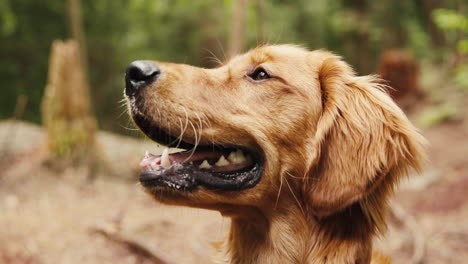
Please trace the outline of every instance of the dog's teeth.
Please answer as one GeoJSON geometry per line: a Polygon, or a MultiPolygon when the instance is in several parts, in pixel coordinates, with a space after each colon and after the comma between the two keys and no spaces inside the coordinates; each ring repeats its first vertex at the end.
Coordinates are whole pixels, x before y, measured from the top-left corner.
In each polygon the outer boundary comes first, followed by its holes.
{"type": "Polygon", "coordinates": [[[161,156],[161,166],[164,168],[166,168],[170,166],[171,164],[170,159],[169,161],[169,156],[168,151],[170,150],[166,147],[163,151],[162,155],[161,156]]]}
{"type": "Polygon", "coordinates": [[[226,160],[222,154],[221,156],[217,162],[214,164],[219,167],[224,166],[225,166],[229,165],[229,161],[226,160]]]}
{"type": "Polygon", "coordinates": [[[145,153],[144,157],[147,158],[149,157],[149,151],[145,151],[145,153]]]}
{"type": "Polygon", "coordinates": [[[246,162],[247,160],[242,151],[240,150],[236,150],[238,151],[232,152],[229,154],[228,159],[229,161],[235,164],[241,164],[246,162]]]}
{"type": "Polygon", "coordinates": [[[208,162],[207,160],[204,160],[199,166],[200,169],[208,169],[212,167],[208,162]]]}

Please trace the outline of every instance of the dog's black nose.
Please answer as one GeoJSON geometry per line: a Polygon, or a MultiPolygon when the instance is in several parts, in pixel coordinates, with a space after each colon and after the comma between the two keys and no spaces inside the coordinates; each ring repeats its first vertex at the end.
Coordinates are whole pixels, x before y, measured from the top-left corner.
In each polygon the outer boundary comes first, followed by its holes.
{"type": "Polygon", "coordinates": [[[135,95],[137,91],[141,88],[150,84],[155,81],[158,77],[160,73],[160,69],[155,63],[148,61],[134,61],[127,68],[125,77],[126,83],[126,87],[125,92],[127,96],[135,95]]]}

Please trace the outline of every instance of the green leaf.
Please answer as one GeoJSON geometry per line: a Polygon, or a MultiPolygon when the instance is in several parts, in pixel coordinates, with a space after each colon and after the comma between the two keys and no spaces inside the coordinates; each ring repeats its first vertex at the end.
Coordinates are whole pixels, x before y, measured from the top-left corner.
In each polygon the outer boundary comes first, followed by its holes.
{"type": "Polygon", "coordinates": [[[16,30],[17,22],[16,16],[10,6],[10,4],[8,0],[7,0],[0,2],[0,29],[3,36],[8,36],[10,35],[16,30]]]}
{"type": "Polygon", "coordinates": [[[455,70],[455,72],[454,81],[463,88],[463,89],[468,90],[468,65],[466,64],[460,64],[455,70]]]}
{"type": "Polygon", "coordinates": [[[460,14],[453,10],[447,9],[435,9],[432,14],[434,21],[437,25],[437,26],[443,30],[449,31],[462,30],[468,30],[468,18],[460,14]]]}
{"type": "Polygon", "coordinates": [[[468,39],[464,39],[466,40],[460,40],[457,44],[457,48],[459,53],[464,54],[468,54],[468,39]]]}

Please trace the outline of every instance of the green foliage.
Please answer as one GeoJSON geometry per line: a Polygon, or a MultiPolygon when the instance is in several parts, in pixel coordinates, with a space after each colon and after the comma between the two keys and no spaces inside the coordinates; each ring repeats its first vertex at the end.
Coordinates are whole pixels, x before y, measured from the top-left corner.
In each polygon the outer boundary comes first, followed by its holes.
{"type": "Polygon", "coordinates": [[[468,54],[468,39],[464,39],[459,41],[458,40],[457,48],[458,52],[462,54],[468,54]]]}
{"type": "Polygon", "coordinates": [[[463,88],[463,89],[468,90],[468,64],[461,64],[456,67],[454,73],[454,81],[463,88]]]}
{"type": "Polygon", "coordinates": [[[455,104],[446,103],[441,105],[436,106],[427,108],[422,113],[421,112],[417,121],[419,126],[427,128],[434,126],[443,122],[456,119],[458,113],[455,104]]]}
{"type": "Polygon", "coordinates": [[[0,17],[2,28],[1,26],[0,33],[3,35],[7,36],[14,32],[15,29],[17,24],[16,17],[11,8],[9,0],[4,0],[4,1],[0,3],[0,17]]]}
{"type": "Polygon", "coordinates": [[[22,94],[28,96],[28,104],[25,113],[25,119],[40,122],[39,106],[47,76],[47,67],[51,42],[57,38],[64,38],[67,33],[64,1],[47,1],[47,6],[40,1],[22,0],[1,0],[0,5],[0,18],[1,22],[0,29],[0,57],[2,61],[0,65],[0,78],[4,87],[0,101],[0,119],[12,117],[14,111],[16,100],[22,94]]]}
{"type": "Polygon", "coordinates": [[[458,12],[454,10],[446,9],[438,9],[434,10],[433,15],[435,22],[440,28],[446,31],[455,31],[460,30],[466,32],[468,32],[468,17],[465,16],[458,12]]]}
{"type": "Polygon", "coordinates": [[[462,14],[454,10],[446,9],[438,9],[433,11],[433,16],[435,23],[451,37],[455,47],[456,53],[455,55],[460,57],[459,61],[455,67],[453,71],[453,78],[454,82],[466,90],[468,90],[468,61],[465,59],[468,55],[468,16],[462,14]]]}

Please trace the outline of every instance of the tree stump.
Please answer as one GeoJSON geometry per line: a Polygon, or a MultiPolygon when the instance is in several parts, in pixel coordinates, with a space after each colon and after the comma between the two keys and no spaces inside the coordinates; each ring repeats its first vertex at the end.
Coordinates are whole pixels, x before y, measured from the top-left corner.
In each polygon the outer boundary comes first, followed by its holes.
{"type": "Polygon", "coordinates": [[[392,87],[389,92],[393,99],[403,108],[407,110],[422,97],[422,92],[419,86],[419,66],[416,60],[409,54],[400,50],[387,50],[382,53],[379,61],[378,72],[381,77],[386,81],[388,85],[392,87]]]}
{"type": "Polygon", "coordinates": [[[69,165],[78,165],[84,162],[89,165],[95,163],[95,159],[97,158],[95,137],[96,127],[96,121],[91,113],[89,89],[80,55],[79,46],[77,42],[73,40],[60,41],[58,40],[53,42],[50,56],[48,80],[41,106],[43,123],[47,131],[47,141],[48,161],[54,164],[69,165]]]}

